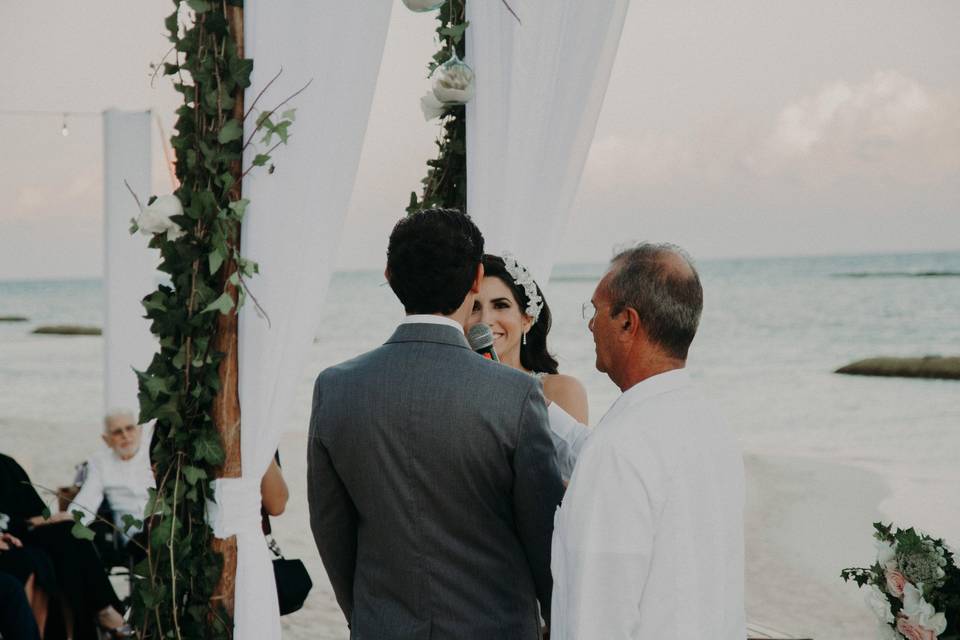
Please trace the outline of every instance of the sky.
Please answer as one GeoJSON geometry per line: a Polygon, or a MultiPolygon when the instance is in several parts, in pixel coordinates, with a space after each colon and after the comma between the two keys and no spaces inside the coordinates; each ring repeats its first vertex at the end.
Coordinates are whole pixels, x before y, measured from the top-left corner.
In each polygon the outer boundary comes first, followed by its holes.
{"type": "MultiPolygon", "coordinates": [[[[675,241],[698,258],[960,250],[960,43],[954,28],[960,21],[960,4],[952,0],[838,2],[831,0],[632,1],[590,156],[557,257],[559,262],[603,262],[615,247],[634,240],[675,241]]],[[[154,111],[165,133],[154,133],[154,191],[158,194],[171,191],[160,149],[161,136],[169,136],[179,98],[164,78],[151,82],[149,63],[160,61],[169,47],[162,29],[170,0],[99,0],[93,4],[53,0],[41,3],[0,2],[0,140],[0,279],[92,277],[102,273],[102,128],[99,113],[108,108],[154,111]],[[52,112],[18,116],[19,110],[52,112]]],[[[382,268],[387,235],[425,172],[425,160],[434,154],[437,124],[423,121],[418,99],[429,86],[423,72],[435,48],[432,15],[410,13],[396,0],[338,265],[343,269],[382,268]]]]}

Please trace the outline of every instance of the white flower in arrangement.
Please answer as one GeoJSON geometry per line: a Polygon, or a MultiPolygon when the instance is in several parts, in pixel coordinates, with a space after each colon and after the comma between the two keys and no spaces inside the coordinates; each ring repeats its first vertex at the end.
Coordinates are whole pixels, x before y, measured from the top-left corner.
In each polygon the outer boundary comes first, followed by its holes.
{"type": "Polygon", "coordinates": [[[904,587],[903,607],[900,614],[906,618],[906,623],[912,627],[930,630],[936,635],[940,635],[945,631],[947,623],[944,613],[935,611],[934,607],[923,599],[922,590],[909,583],[904,587]]]}
{"type": "Polygon", "coordinates": [[[451,58],[437,68],[434,73],[433,93],[437,100],[445,104],[465,104],[473,98],[475,91],[473,70],[454,53],[451,58]]]}
{"type": "Polygon", "coordinates": [[[865,596],[865,600],[867,604],[881,622],[888,624],[895,622],[895,618],[891,610],[890,604],[887,597],[881,589],[875,585],[871,585],[865,596]]]}
{"type": "Polygon", "coordinates": [[[412,11],[417,12],[428,12],[439,8],[444,4],[445,0],[403,0],[403,4],[412,11]]]}
{"type": "Polygon", "coordinates": [[[897,565],[896,560],[896,551],[897,549],[896,542],[892,543],[882,540],[876,540],[875,545],[877,552],[877,562],[885,569],[895,569],[897,565]]]}
{"type": "Polygon", "coordinates": [[[437,118],[443,115],[447,106],[438,100],[432,91],[428,91],[421,99],[420,103],[424,118],[427,121],[437,118]]]}
{"type": "Polygon", "coordinates": [[[142,209],[140,214],[136,220],[136,224],[140,231],[146,235],[165,233],[168,240],[174,240],[183,235],[183,230],[170,218],[183,215],[183,208],[178,198],[173,195],[164,195],[156,198],[153,202],[142,209]]]}

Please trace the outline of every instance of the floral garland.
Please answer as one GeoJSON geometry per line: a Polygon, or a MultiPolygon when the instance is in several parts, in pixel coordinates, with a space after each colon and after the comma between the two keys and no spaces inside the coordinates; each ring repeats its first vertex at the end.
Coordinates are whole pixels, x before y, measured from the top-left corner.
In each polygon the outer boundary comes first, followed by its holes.
{"type": "MultiPolygon", "coordinates": [[[[464,105],[438,102],[434,107],[436,111],[424,115],[438,115],[442,120],[442,133],[437,141],[438,157],[427,161],[428,173],[422,181],[423,189],[420,198],[412,191],[406,212],[410,214],[425,208],[438,207],[454,208],[466,213],[467,207],[466,141],[466,121],[464,105]]],[[[443,65],[452,59],[462,59],[465,55],[465,32],[468,26],[465,16],[466,0],[448,0],[439,8],[437,34],[442,44],[441,48],[434,56],[428,67],[429,75],[433,74],[443,65]]]]}
{"type": "MultiPolygon", "coordinates": [[[[257,272],[257,265],[240,255],[240,227],[248,202],[241,197],[240,181],[252,168],[270,166],[271,151],[287,140],[294,115],[292,109],[275,118],[276,109],[258,113],[254,134],[244,141],[243,121],[255,111],[256,101],[243,112],[243,92],[249,85],[254,62],[240,54],[233,31],[243,0],[174,0],[176,7],[164,22],[177,59],[161,66],[183,98],[171,143],[176,155],[176,176],[180,183],[174,194],[151,198],[130,229],[151,235],[150,246],[160,250],[160,269],[169,279],[142,300],[160,348],[145,371],[139,371],[140,422],[156,421],[150,452],[156,479],[146,510],[150,520],[147,557],[134,568],[131,622],[142,638],[230,638],[232,625],[222,601],[212,601],[223,566],[222,556],[212,549],[213,536],[205,518],[209,484],[225,461],[224,447],[214,421],[214,402],[221,390],[219,366],[225,355],[216,348],[220,317],[234,317],[247,292],[246,281],[257,272]],[[251,167],[242,167],[243,150],[251,145],[268,147],[255,156],[251,167]]],[[[126,527],[143,525],[130,517],[126,527]]]]}
{"type": "Polygon", "coordinates": [[[841,577],[846,581],[855,581],[859,587],[868,587],[867,602],[878,618],[878,637],[887,640],[954,640],[960,638],[960,572],[955,563],[954,554],[943,541],[918,532],[912,528],[894,530],[892,525],[874,523],[877,559],[870,568],[851,568],[841,571],[841,577]]]}

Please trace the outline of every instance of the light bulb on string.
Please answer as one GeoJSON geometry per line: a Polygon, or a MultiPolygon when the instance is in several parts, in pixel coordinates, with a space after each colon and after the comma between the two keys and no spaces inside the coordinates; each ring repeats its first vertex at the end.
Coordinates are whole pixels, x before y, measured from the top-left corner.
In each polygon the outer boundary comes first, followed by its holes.
{"type": "Polygon", "coordinates": [[[444,4],[445,0],[402,0],[405,6],[412,11],[420,13],[432,11],[438,9],[444,4]]]}
{"type": "Polygon", "coordinates": [[[60,132],[63,137],[67,137],[69,134],[67,123],[67,114],[64,112],[63,117],[61,132],[60,132]]]}

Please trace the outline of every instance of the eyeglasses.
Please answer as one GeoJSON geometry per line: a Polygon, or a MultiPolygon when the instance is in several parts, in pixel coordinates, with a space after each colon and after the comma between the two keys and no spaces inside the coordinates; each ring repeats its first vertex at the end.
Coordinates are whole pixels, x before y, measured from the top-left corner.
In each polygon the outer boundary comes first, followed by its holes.
{"type": "Polygon", "coordinates": [[[127,434],[131,434],[135,432],[138,425],[130,424],[115,429],[111,429],[107,434],[111,437],[118,437],[125,433],[127,434]]]}
{"type": "Polygon", "coordinates": [[[587,321],[591,321],[595,316],[597,311],[595,305],[591,301],[587,301],[582,304],[582,315],[583,319],[587,321]]]}

